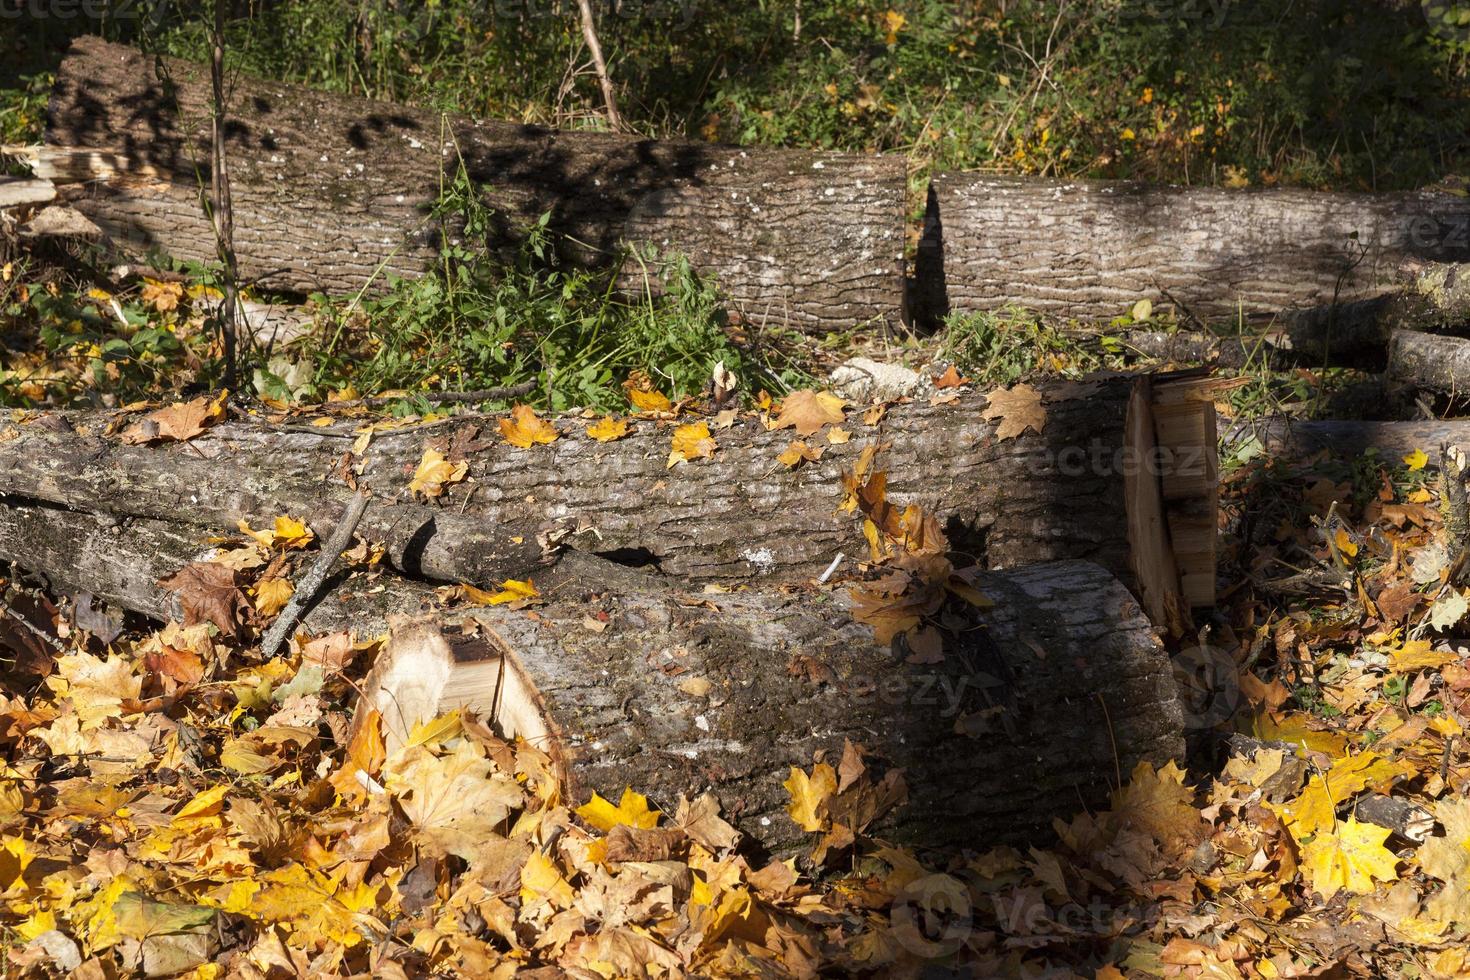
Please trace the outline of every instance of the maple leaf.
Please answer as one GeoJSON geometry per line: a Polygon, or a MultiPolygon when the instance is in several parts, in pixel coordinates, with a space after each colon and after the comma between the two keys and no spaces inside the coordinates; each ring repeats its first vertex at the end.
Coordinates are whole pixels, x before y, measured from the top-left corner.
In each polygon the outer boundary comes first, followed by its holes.
{"type": "Polygon", "coordinates": [[[463,480],[468,471],[468,463],[462,460],[456,463],[448,462],[440,451],[427,446],[409,486],[410,493],[421,493],[426,497],[437,497],[443,494],[446,485],[463,480]]]}
{"type": "Polygon", "coordinates": [[[672,434],[671,452],[668,461],[668,468],[696,458],[712,458],[717,446],[706,423],[700,422],[677,427],[672,434]]]}
{"type": "Polygon", "coordinates": [[[213,400],[202,396],[185,403],[176,403],[153,412],[124,431],[121,438],[126,443],[136,445],[157,441],[186,441],[203,433],[206,428],[223,418],[224,414],[223,403],[228,394],[223,392],[213,400]]]}
{"type": "Polygon", "coordinates": [[[104,661],[86,653],[63,656],[57,659],[54,674],[46,683],[61,696],[69,698],[84,728],[99,724],[108,718],[121,716],[123,699],[137,700],[141,693],[142,678],[134,675],[131,664],[112,654],[104,661]]]}
{"type": "Polygon", "coordinates": [[[941,376],[932,378],[936,388],[943,389],[958,387],[970,382],[969,378],[961,376],[955,366],[951,365],[941,376]]]}
{"type": "Polygon", "coordinates": [[[720,805],[714,794],[706,793],[691,802],[685,798],[680,798],[673,823],[691,839],[713,850],[735,847],[741,837],[741,833],[720,817],[720,805]]]}
{"type": "Polygon", "coordinates": [[[589,437],[599,442],[608,442],[620,439],[627,435],[629,431],[629,423],[624,420],[616,420],[610,416],[606,416],[587,428],[586,432],[589,437]]]}
{"type": "Polygon", "coordinates": [[[213,623],[225,636],[238,636],[249,607],[245,596],[239,587],[238,574],[234,569],[214,562],[190,562],[175,574],[157,583],[164,589],[177,592],[186,627],[205,622],[213,623]]]}
{"type": "Polygon", "coordinates": [[[520,581],[511,579],[501,582],[499,591],[494,593],[461,583],[460,588],[466,597],[480,605],[490,606],[508,604],[511,609],[519,609],[541,602],[541,596],[531,580],[520,581]]]}
{"type": "Polygon", "coordinates": [[[1383,845],[1391,830],[1351,818],[1335,827],[1335,832],[1320,831],[1302,849],[1302,869],[1312,888],[1328,900],[1344,889],[1355,894],[1366,894],[1375,890],[1374,880],[1393,881],[1397,879],[1397,857],[1383,845]]]}
{"type": "Polygon", "coordinates": [[[294,592],[294,588],[289,580],[282,578],[272,578],[257,584],[254,588],[256,610],[263,617],[275,616],[284,608],[294,592]]]}
{"type": "MultiPolygon", "coordinates": [[[[256,531],[242,518],[237,525],[240,530],[251,537],[267,551],[278,544],[285,550],[303,549],[314,539],[314,535],[302,520],[288,516],[279,516],[274,519],[273,529],[256,531]]],[[[230,563],[232,567],[254,567],[244,563],[236,561],[230,563]]]]}
{"type": "Polygon", "coordinates": [[[804,461],[816,461],[820,459],[824,451],[822,447],[811,447],[805,441],[793,440],[777,458],[784,465],[789,468],[794,468],[804,461]]]}
{"type": "Polygon", "coordinates": [[[536,444],[549,444],[559,438],[559,433],[552,424],[539,417],[529,405],[517,404],[512,408],[511,418],[498,420],[498,429],[505,441],[519,448],[527,449],[536,444]]]}
{"type": "Polygon", "coordinates": [[[640,829],[651,829],[657,826],[661,815],[660,811],[649,808],[647,797],[635,792],[629,788],[625,788],[617,806],[594,792],[590,801],[577,809],[576,814],[589,824],[605,833],[616,826],[625,825],[640,829]]]}
{"type": "Polygon", "coordinates": [[[631,404],[641,412],[664,413],[671,411],[673,406],[670,400],[660,392],[653,390],[647,391],[631,387],[627,392],[631,404]]]}
{"type": "Polygon", "coordinates": [[[1038,434],[1042,432],[1047,416],[1039,394],[1028,384],[1018,384],[1009,389],[991,392],[987,396],[987,406],[981,417],[990,421],[1000,420],[996,432],[997,441],[1018,437],[1028,429],[1038,434]]]}
{"type": "Polygon", "coordinates": [[[805,437],[816,433],[829,424],[837,425],[844,421],[846,400],[829,393],[818,393],[808,388],[790,392],[782,402],[781,410],[775,422],[771,425],[771,429],[795,428],[798,435],[805,437]]]}
{"type": "Polygon", "coordinates": [[[477,840],[489,836],[506,818],[511,808],[523,805],[524,795],[512,778],[495,771],[489,759],[472,743],[462,740],[454,751],[441,757],[425,746],[410,746],[386,765],[384,785],[397,796],[400,808],[418,833],[421,841],[440,851],[472,860],[477,840]]]}
{"type": "Polygon", "coordinates": [[[805,831],[814,832],[822,830],[826,822],[825,809],[828,801],[836,791],[837,777],[832,767],[825,763],[817,763],[809,775],[797,767],[791,767],[789,778],[782,783],[792,798],[786,809],[795,823],[805,831]]]}
{"type": "Polygon", "coordinates": [[[1127,786],[1114,793],[1113,812],[1122,817],[1130,827],[1148,835],[1159,843],[1180,848],[1193,845],[1199,841],[1207,828],[1193,802],[1193,790],[1184,784],[1184,772],[1171,760],[1162,768],[1157,770],[1147,761],[1140,762],[1135,768],[1127,786]]]}
{"type": "Polygon", "coordinates": [[[183,296],[183,284],[178,282],[164,282],[144,277],[144,285],[140,297],[142,302],[151,306],[159,313],[165,313],[177,308],[183,296]]]}
{"type": "Polygon", "coordinates": [[[1385,784],[1410,770],[1405,763],[1391,761],[1371,751],[1365,751],[1356,756],[1336,761],[1328,772],[1313,776],[1298,798],[1276,808],[1298,842],[1312,834],[1329,831],[1334,826],[1336,807],[1370,785],[1385,784]]]}

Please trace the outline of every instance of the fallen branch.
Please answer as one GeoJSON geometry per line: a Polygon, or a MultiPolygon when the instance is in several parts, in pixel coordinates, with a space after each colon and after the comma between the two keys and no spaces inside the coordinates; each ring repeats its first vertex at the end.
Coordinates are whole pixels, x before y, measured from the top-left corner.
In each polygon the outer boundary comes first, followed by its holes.
{"type": "Polygon", "coordinates": [[[371,494],[363,490],[353,497],[345,512],[322,547],[322,551],[307,573],[296,586],[291,597],[262,639],[261,647],[263,655],[268,658],[276,655],[298,621],[303,609],[311,604],[344,550],[346,550],[371,498],[371,494]]]}

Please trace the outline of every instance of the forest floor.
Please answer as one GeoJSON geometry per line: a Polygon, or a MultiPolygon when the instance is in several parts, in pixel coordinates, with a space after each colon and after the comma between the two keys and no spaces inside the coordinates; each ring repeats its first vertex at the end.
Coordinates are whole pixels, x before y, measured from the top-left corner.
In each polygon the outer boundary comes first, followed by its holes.
{"type": "MultiPolygon", "coordinates": [[[[1450,977],[1470,975],[1470,752],[1461,722],[1470,715],[1467,600],[1454,582],[1457,536],[1446,530],[1437,446],[1399,458],[1277,460],[1237,444],[1224,462],[1220,607],[1177,656],[1192,712],[1190,765],[1121,775],[1110,811],[1060,815],[1046,848],[985,847],[944,859],[834,824],[833,794],[870,779],[859,746],[790,774],[791,816],[812,833],[812,850],[783,861],[754,862],[712,800],[647,800],[638,788],[570,810],[545,754],[455,714],[421,729],[408,747],[389,756],[373,737],[348,738],[349,705],[381,636],[298,636],[279,660],[209,628],[117,621],[83,597],[48,596],[16,573],[5,579],[0,644],[8,653],[0,712],[0,917],[13,967],[38,973],[288,977],[330,974],[617,976],[963,975],[1045,977],[1450,977]]],[[[195,300],[208,285],[145,280],[123,290],[25,278],[5,267],[5,301],[22,308],[0,378],[17,415],[48,404],[170,403],[210,377],[211,342],[195,300]]],[[[866,352],[915,361],[961,361],[990,384],[1126,364],[1126,352],[1064,343],[1064,333],[1020,314],[971,323],[937,339],[866,352]]],[[[1259,370],[1218,407],[1224,414],[1319,413],[1368,382],[1352,373],[1259,370]]],[[[232,545],[241,562],[299,564],[315,547],[297,515],[281,514],[274,528],[242,533],[232,545]]],[[[339,414],[306,377],[254,376],[262,407],[313,419],[339,414]]],[[[286,596],[261,588],[240,601],[265,618],[286,596]]],[[[849,350],[805,358],[798,377],[812,377],[849,350]]],[[[410,396],[393,408],[411,419],[420,408],[410,396]]]]}

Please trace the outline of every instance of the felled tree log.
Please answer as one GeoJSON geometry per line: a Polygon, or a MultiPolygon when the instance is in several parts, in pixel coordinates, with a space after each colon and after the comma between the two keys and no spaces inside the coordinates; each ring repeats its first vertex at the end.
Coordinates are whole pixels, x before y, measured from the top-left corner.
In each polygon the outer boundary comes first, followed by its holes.
{"type": "Polygon", "coordinates": [[[1399,382],[1456,396],[1462,396],[1470,392],[1470,340],[1447,336],[1409,331],[1396,331],[1392,337],[1389,356],[1388,375],[1399,382]]]}
{"type": "Polygon", "coordinates": [[[1415,422],[1339,420],[1311,421],[1280,419],[1239,422],[1222,432],[1221,447],[1238,451],[1247,445],[1278,460],[1301,460],[1320,452],[1327,452],[1337,458],[1351,458],[1372,451],[1385,461],[1394,461],[1417,450],[1425,451],[1429,467],[1437,467],[1439,463],[1437,448],[1443,443],[1470,449],[1470,420],[1450,420],[1415,422]]]}
{"type": "Polygon", "coordinates": [[[1010,304],[1059,315],[1091,319],[1115,317],[1144,297],[1160,305],[1179,303],[1201,317],[1274,316],[1282,311],[1370,298],[1394,286],[1398,269],[1411,260],[1465,261],[1470,258],[1470,198],[1426,192],[1369,195],[1284,189],[1240,191],[1093,181],[1020,179],[968,173],[941,173],[934,178],[930,215],[918,257],[920,279],[941,266],[946,293],[930,298],[939,313],[995,309],[1010,304]]]}
{"type": "MultiPolygon", "coordinates": [[[[1087,562],[1065,562],[985,575],[978,584],[996,607],[954,638],[940,664],[913,665],[849,616],[846,589],[702,593],[655,587],[610,589],[595,566],[563,580],[532,615],[495,609],[475,610],[486,631],[478,641],[458,645],[455,670],[435,683],[435,649],[395,643],[402,670],[376,666],[365,690],[373,703],[414,703],[412,692],[382,680],[407,674],[437,690],[431,711],[470,704],[515,734],[534,739],[560,760],[576,803],[596,791],[614,799],[629,785],[670,810],[679,796],[715,791],[728,818],[772,851],[792,850],[806,841],[785,812],[789,767],[810,768],[818,751],[835,767],[845,738],[868,748],[874,768],[901,767],[910,802],[879,829],[894,840],[943,847],[965,847],[1045,835],[1051,819],[1106,800],[1109,788],[1136,763],[1182,757],[1184,717],[1166,654],[1132,595],[1104,570],[1087,562]]],[[[178,614],[155,583],[202,548],[160,522],[138,521],[100,529],[95,517],[0,501],[0,555],[72,588],[160,619],[178,614]]],[[[423,586],[386,574],[365,582],[360,575],[342,579],[305,621],[311,631],[347,626],[362,636],[380,633],[389,614],[423,608],[429,595],[423,586]]]]}
{"type": "MultiPolygon", "coordinates": [[[[904,307],[902,261],[906,164],[901,157],[755,150],[604,134],[559,132],[513,123],[487,122],[238,76],[232,80],[227,136],[234,215],[234,242],[243,275],[279,290],[352,294],[393,275],[419,276],[438,258],[441,240],[459,238],[458,214],[439,221],[429,214],[444,182],[455,180],[461,164],[476,193],[497,210],[489,244],[508,251],[517,247],[527,226],[547,213],[574,261],[602,267],[623,259],[622,245],[684,253],[754,320],[772,319],[814,332],[900,318],[904,307]]],[[[213,259],[216,245],[198,197],[208,182],[210,76],[202,66],[165,58],[172,96],[156,76],[154,58],[87,36],[76,41],[57,73],[45,139],[64,154],[56,178],[74,178],[80,150],[92,151],[103,179],[84,185],[77,205],[113,236],[193,260],[213,259]]],[[[623,267],[624,285],[642,295],[645,264],[631,257],[623,267]]]]}
{"type": "MultiPolygon", "coordinates": [[[[820,573],[840,552],[855,560],[866,554],[858,520],[838,512],[843,472],[852,468],[865,447],[882,444],[872,469],[888,471],[890,500],[920,504],[944,522],[955,549],[997,568],[1067,558],[1089,558],[1136,584],[1136,568],[1158,562],[1159,552],[1135,547],[1128,516],[1143,501],[1214,500],[1214,433],[1207,383],[1190,377],[1151,381],[1147,397],[1133,398],[1138,381],[1119,377],[1092,382],[1040,385],[1041,431],[998,439],[999,420],[981,418],[988,397],[966,392],[953,404],[912,403],[893,406],[871,427],[854,411],[844,424],[853,436],[846,444],[824,445],[822,459],[790,470],[775,459],[794,438],[791,430],[767,431],[750,416],[715,434],[715,457],[668,467],[671,425],[639,420],[628,437],[605,445],[586,437],[582,419],[560,419],[557,442],[521,451],[502,441],[490,419],[462,420],[375,434],[360,463],[362,480],[379,494],[363,521],[363,535],[386,543],[388,563],[411,576],[482,583],[534,573],[548,538],[688,580],[805,579],[820,573]],[[461,448],[471,480],[450,485],[438,505],[410,502],[406,486],[431,439],[461,448]],[[1141,430],[1156,430],[1150,406],[1168,398],[1168,416],[1191,423],[1159,435],[1157,454],[1129,434],[1130,398],[1141,430]]],[[[240,518],[259,524],[285,512],[304,517],[321,532],[340,512],[342,466],[356,436],[352,427],[275,426],[250,420],[220,424],[185,444],[134,447],[102,435],[110,417],[72,412],[68,421],[0,423],[0,491],[78,510],[161,519],[217,530],[232,529],[240,518]]],[[[1151,611],[1210,604],[1210,594],[1180,599],[1177,581],[1164,594],[1145,597],[1151,611]]],[[[1190,571],[1213,583],[1213,536],[1206,556],[1195,556],[1190,571]]]]}

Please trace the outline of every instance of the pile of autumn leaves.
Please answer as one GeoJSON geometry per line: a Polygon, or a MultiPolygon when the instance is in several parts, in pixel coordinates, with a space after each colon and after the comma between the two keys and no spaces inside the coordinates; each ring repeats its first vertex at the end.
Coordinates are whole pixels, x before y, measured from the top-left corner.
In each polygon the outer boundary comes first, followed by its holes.
{"type": "MultiPolygon", "coordinates": [[[[1239,724],[1261,741],[1197,786],[1177,767],[1135,769],[1107,811],[1058,822],[1051,849],[983,848],[937,860],[868,836],[872,821],[903,798],[898,773],[874,777],[858,745],[788,775],[789,815],[813,836],[811,850],[785,860],[753,857],[710,797],[651,802],[633,789],[571,809],[548,756],[533,746],[501,740],[478,719],[452,714],[421,726],[391,753],[375,723],[352,727],[344,710],[377,643],[339,634],[294,639],[289,656],[267,661],[208,624],[119,636],[107,647],[63,625],[64,656],[42,651],[18,666],[44,679],[14,687],[0,706],[0,902],[12,966],[38,972],[266,977],[344,974],[605,977],[847,974],[902,975],[940,964],[997,976],[1273,978],[1341,974],[1463,976],[1470,891],[1470,773],[1459,720],[1470,708],[1470,666],[1446,643],[1410,634],[1430,619],[1444,629],[1459,593],[1429,573],[1444,564],[1433,495],[1423,482],[1384,480],[1376,498],[1356,513],[1332,507],[1355,493],[1306,469],[1285,477],[1302,502],[1331,521],[1275,533],[1345,577],[1339,595],[1287,608],[1240,597],[1220,645],[1236,663],[1276,661],[1268,683],[1242,670],[1239,724]],[[1354,813],[1369,793],[1411,801],[1434,819],[1433,837],[1399,839],[1354,813]],[[1322,702],[1302,711],[1305,689],[1322,702]]],[[[939,654],[930,634],[946,603],[984,604],[929,514],[889,504],[875,446],[844,476],[842,508],[861,516],[875,573],[854,588],[855,610],[883,639],[902,636],[914,663],[939,654]]],[[[285,601],[283,569],[315,543],[300,522],[285,516],[220,553],[254,575],[256,610],[285,601]]],[[[831,437],[846,411],[838,399],[810,393],[771,408],[775,424],[793,410],[831,437]]],[[[138,440],[178,438],[212,420],[209,401],[136,429],[138,440]]],[[[546,441],[545,423],[525,409],[502,424],[502,436],[546,441]]],[[[425,458],[416,493],[453,480],[452,462],[425,458]]],[[[535,591],[507,586],[475,601],[532,602],[535,591]]],[[[1044,426],[1044,416],[1013,404],[1002,424],[1044,426]]],[[[685,447],[700,455],[709,425],[685,447]]],[[[635,383],[632,401],[657,394],[635,383]]],[[[1017,385],[1011,402],[1033,398],[1017,385]]]]}

